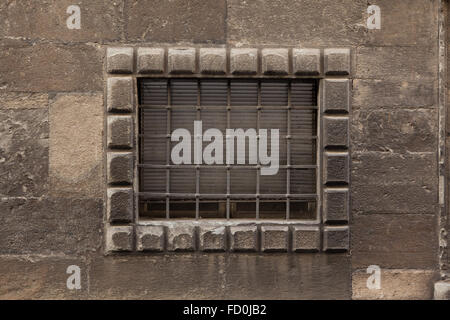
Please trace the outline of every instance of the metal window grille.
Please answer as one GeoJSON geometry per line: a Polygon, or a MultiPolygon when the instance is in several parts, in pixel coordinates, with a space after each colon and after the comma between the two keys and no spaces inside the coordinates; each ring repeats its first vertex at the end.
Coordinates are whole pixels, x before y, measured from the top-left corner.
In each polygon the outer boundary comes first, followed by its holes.
{"type": "MultiPolygon", "coordinates": [[[[311,219],[316,218],[317,185],[316,178],[318,174],[317,157],[317,80],[297,79],[276,80],[266,79],[140,79],[139,86],[139,202],[139,213],[142,218],[184,218],[311,219]],[[179,142],[171,142],[170,135],[177,128],[187,128],[193,137],[194,120],[202,120],[203,131],[209,128],[219,128],[224,134],[227,128],[238,129],[280,129],[279,170],[276,175],[260,175],[260,166],[248,164],[248,155],[246,164],[220,165],[174,165],[170,158],[172,147],[179,142]]],[[[203,141],[203,147],[210,143],[203,141]]],[[[249,147],[246,142],[246,153],[249,147]]]]}

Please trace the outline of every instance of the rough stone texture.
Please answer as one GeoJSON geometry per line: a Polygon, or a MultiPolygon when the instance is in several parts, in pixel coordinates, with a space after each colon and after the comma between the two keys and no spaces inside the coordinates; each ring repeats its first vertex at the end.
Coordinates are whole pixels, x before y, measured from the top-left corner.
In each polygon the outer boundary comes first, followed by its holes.
{"type": "Polygon", "coordinates": [[[315,226],[292,226],[292,247],[293,251],[297,252],[308,251],[320,251],[320,231],[319,227],[315,226]]]}
{"type": "Polygon", "coordinates": [[[201,48],[199,53],[200,65],[200,72],[207,74],[222,74],[226,73],[227,69],[227,57],[226,48],[201,48]]]}
{"type": "Polygon", "coordinates": [[[125,73],[125,74],[133,72],[134,58],[133,48],[121,47],[117,48],[113,47],[107,49],[107,64],[106,68],[108,73],[125,73]]]}
{"type": "Polygon", "coordinates": [[[339,222],[347,222],[349,219],[349,192],[347,188],[325,188],[323,194],[323,216],[324,222],[328,223],[339,222]]]}
{"type": "Polygon", "coordinates": [[[350,75],[350,50],[348,49],[336,48],[338,49],[324,49],[324,71],[326,75],[350,75]]]}
{"type": "Polygon", "coordinates": [[[222,251],[226,250],[226,227],[202,227],[202,225],[199,229],[199,242],[200,250],[205,251],[222,251]]]}
{"type": "Polygon", "coordinates": [[[321,58],[320,49],[295,49],[295,47],[292,51],[293,63],[292,61],[293,69],[293,73],[300,75],[319,75],[321,72],[321,58]]]}
{"type": "Polygon", "coordinates": [[[107,207],[108,221],[111,223],[117,223],[115,222],[123,223],[127,223],[132,221],[134,216],[134,208],[133,204],[134,196],[133,189],[129,188],[109,188],[107,191],[107,207]]]}
{"type": "Polygon", "coordinates": [[[96,94],[58,94],[51,100],[49,113],[50,129],[49,168],[51,194],[55,196],[68,197],[91,197],[102,198],[104,190],[103,173],[103,96],[100,92],[96,94]]]}
{"type": "Polygon", "coordinates": [[[324,81],[324,87],[323,92],[324,96],[323,100],[324,106],[324,112],[349,112],[350,107],[349,88],[349,81],[340,79],[329,79],[324,81]]]}
{"type": "Polygon", "coordinates": [[[349,230],[348,226],[325,226],[323,233],[323,248],[325,251],[348,250],[349,248],[349,230]]]}
{"type": "Polygon", "coordinates": [[[192,251],[196,249],[195,244],[195,227],[191,226],[176,225],[168,227],[167,240],[167,249],[170,251],[192,251]]]}
{"type": "Polygon", "coordinates": [[[7,109],[43,109],[48,108],[49,102],[49,94],[45,93],[36,93],[14,92],[0,92],[0,109],[6,110],[7,109]]]}
{"type": "Polygon", "coordinates": [[[134,134],[133,127],[133,120],[131,116],[107,116],[107,146],[112,149],[129,149],[133,147],[133,138],[134,134]]]}
{"type": "Polygon", "coordinates": [[[234,74],[256,74],[258,71],[258,49],[244,48],[245,49],[237,48],[232,48],[230,51],[230,72],[234,74]]]}
{"type": "Polygon", "coordinates": [[[432,299],[433,293],[433,282],[436,278],[436,272],[431,270],[419,270],[397,269],[390,270],[388,269],[381,269],[380,289],[367,289],[367,281],[371,274],[366,272],[366,270],[358,270],[352,274],[352,298],[359,300],[377,299],[390,300],[407,300],[432,299]]]}
{"type": "Polygon", "coordinates": [[[134,168],[133,153],[129,152],[124,153],[112,152],[108,152],[107,157],[107,175],[108,183],[114,185],[121,185],[132,184],[134,172],[134,168]]]}
{"type": "Polygon", "coordinates": [[[133,227],[129,226],[106,226],[106,246],[105,251],[108,253],[124,251],[133,251],[133,227]]]}
{"type": "Polygon", "coordinates": [[[261,245],[262,251],[268,252],[275,251],[284,251],[284,252],[288,250],[289,234],[289,228],[286,226],[261,226],[261,245]]]}
{"type": "Polygon", "coordinates": [[[324,136],[323,137],[323,145],[326,147],[348,147],[349,143],[349,121],[348,117],[325,116],[323,119],[324,136]]]}
{"type": "Polygon", "coordinates": [[[137,72],[144,74],[147,73],[164,73],[164,66],[165,52],[163,48],[137,48],[137,72]]]}
{"type": "Polygon", "coordinates": [[[255,251],[258,249],[257,232],[257,227],[253,225],[247,226],[234,226],[230,227],[230,250],[235,251],[255,251]]]}
{"type": "Polygon", "coordinates": [[[108,78],[107,85],[107,110],[111,112],[131,112],[133,109],[133,83],[131,77],[118,77],[116,78],[108,78]]]}
{"type": "Polygon", "coordinates": [[[137,226],[137,250],[142,251],[148,251],[159,252],[164,251],[165,245],[164,226],[137,226]]]}
{"type": "Polygon", "coordinates": [[[194,73],[196,70],[196,52],[195,48],[170,48],[168,51],[168,71],[171,73],[194,73]]]}
{"type": "Polygon", "coordinates": [[[262,72],[265,74],[281,74],[281,75],[289,73],[288,49],[264,49],[261,51],[262,67],[262,72]]]}
{"type": "Polygon", "coordinates": [[[323,166],[324,180],[325,183],[349,183],[349,156],[347,152],[324,152],[324,162],[323,166]]]}
{"type": "Polygon", "coordinates": [[[441,281],[434,283],[434,299],[437,300],[450,300],[450,282],[441,281]]]}

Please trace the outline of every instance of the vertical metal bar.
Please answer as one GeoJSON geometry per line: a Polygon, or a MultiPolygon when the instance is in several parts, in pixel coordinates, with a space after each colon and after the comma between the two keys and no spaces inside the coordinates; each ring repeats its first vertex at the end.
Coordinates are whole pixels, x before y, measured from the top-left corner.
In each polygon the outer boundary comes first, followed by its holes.
{"type": "Polygon", "coordinates": [[[288,84],[288,96],[287,119],[287,133],[286,140],[287,154],[287,158],[286,181],[287,185],[286,186],[286,192],[287,196],[286,201],[286,220],[290,219],[290,177],[291,171],[290,167],[291,163],[290,159],[291,151],[291,81],[289,81],[288,84]]]}
{"type": "Polygon", "coordinates": [[[166,166],[167,164],[166,173],[166,194],[167,192],[166,201],[166,219],[170,219],[170,200],[169,196],[170,192],[170,167],[169,169],[170,161],[170,149],[171,139],[170,140],[171,129],[171,83],[169,79],[167,81],[167,111],[166,128],[167,126],[166,135],[167,133],[166,142],[166,166]]]}
{"type": "Polygon", "coordinates": [[[256,199],[255,203],[256,209],[256,219],[258,220],[260,217],[260,203],[259,199],[260,189],[260,171],[261,171],[260,167],[259,154],[259,144],[260,138],[259,134],[260,130],[261,106],[261,80],[258,80],[257,91],[257,119],[256,124],[257,128],[257,145],[258,143],[257,150],[258,155],[257,158],[256,181],[256,199]]]}
{"type": "MultiPolygon", "coordinates": [[[[198,164],[196,167],[196,207],[195,218],[199,220],[199,198],[198,196],[200,192],[200,167],[198,164]]],[[[200,96],[200,91],[201,89],[200,84],[200,80],[197,80],[197,95],[196,118],[197,120],[201,120],[201,115],[200,96]]],[[[196,140],[199,137],[195,137],[196,140]]],[[[204,143],[201,140],[200,143],[204,143]]],[[[196,151],[197,150],[193,151],[196,152],[196,151]]]]}
{"type": "MultiPolygon", "coordinates": [[[[227,107],[226,105],[227,111],[227,124],[226,128],[230,128],[231,124],[231,118],[230,120],[231,114],[230,116],[231,110],[231,80],[228,80],[227,83],[227,107]]],[[[230,167],[231,166],[227,165],[227,189],[226,210],[226,219],[230,219],[230,200],[229,196],[231,192],[230,183],[230,167]]],[[[226,144],[227,142],[227,137],[225,140],[226,144]]]]}

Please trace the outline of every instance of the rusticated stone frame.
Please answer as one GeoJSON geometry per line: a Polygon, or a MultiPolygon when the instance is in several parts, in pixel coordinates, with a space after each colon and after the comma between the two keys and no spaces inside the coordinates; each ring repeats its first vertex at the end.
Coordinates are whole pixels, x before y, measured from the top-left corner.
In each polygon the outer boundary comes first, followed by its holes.
{"type": "Polygon", "coordinates": [[[106,81],[106,129],[106,184],[105,253],[137,251],[142,252],[203,251],[289,252],[348,251],[349,247],[350,178],[349,131],[351,77],[351,51],[346,48],[309,49],[301,48],[240,48],[119,47],[106,49],[105,77],[106,81]],[[138,188],[136,159],[138,159],[137,129],[137,77],[165,77],[189,76],[194,77],[289,78],[320,78],[318,122],[319,131],[318,148],[317,202],[318,212],[317,219],[312,221],[280,220],[181,220],[139,221],[136,205],[138,188]]]}

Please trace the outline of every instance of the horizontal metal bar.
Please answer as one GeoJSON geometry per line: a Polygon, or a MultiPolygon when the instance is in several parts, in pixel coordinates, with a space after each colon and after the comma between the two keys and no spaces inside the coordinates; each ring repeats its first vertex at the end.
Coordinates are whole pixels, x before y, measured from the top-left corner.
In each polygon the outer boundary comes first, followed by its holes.
{"type": "MultiPolygon", "coordinates": [[[[285,139],[304,140],[317,140],[317,136],[307,135],[288,135],[284,136],[280,136],[280,138],[285,139]]],[[[139,134],[138,136],[141,138],[147,138],[152,139],[159,138],[161,139],[170,138],[170,135],[166,134],[156,134],[152,135],[144,134],[139,134]]],[[[228,128],[231,129],[240,129],[238,128],[228,128]]]]}
{"type": "Polygon", "coordinates": [[[316,110],[318,106],[257,106],[234,105],[230,106],[215,106],[193,105],[150,105],[142,104],[138,106],[143,109],[179,109],[183,110],[196,109],[194,110],[201,109],[223,110],[230,109],[245,110],[247,109],[254,110],[258,109],[263,110],[285,110],[289,109],[294,110],[316,110]]]}
{"type": "Polygon", "coordinates": [[[294,200],[298,199],[311,200],[317,200],[317,194],[258,194],[260,195],[252,194],[228,194],[230,195],[222,194],[204,194],[182,193],[161,193],[143,192],[139,192],[138,195],[140,199],[144,199],[148,200],[152,199],[156,200],[173,199],[190,199],[194,200],[198,198],[199,199],[223,200],[230,199],[253,200],[259,199],[274,200],[284,200],[288,198],[294,200]]]}
{"type": "MultiPolygon", "coordinates": [[[[158,164],[145,163],[138,164],[138,168],[143,168],[164,169],[171,168],[196,169],[197,167],[207,169],[226,169],[229,167],[226,165],[204,165],[186,164],[178,165],[170,164],[172,165],[158,164]]],[[[317,165],[312,164],[308,165],[279,165],[279,169],[289,169],[287,168],[296,169],[316,169],[317,165]]],[[[258,165],[231,165],[231,170],[236,169],[258,169],[258,165]]]]}

